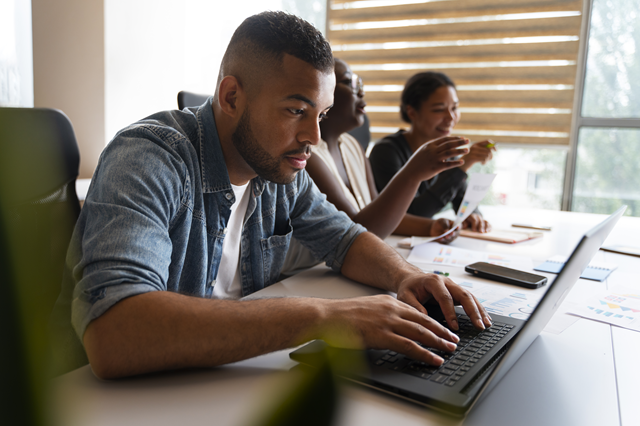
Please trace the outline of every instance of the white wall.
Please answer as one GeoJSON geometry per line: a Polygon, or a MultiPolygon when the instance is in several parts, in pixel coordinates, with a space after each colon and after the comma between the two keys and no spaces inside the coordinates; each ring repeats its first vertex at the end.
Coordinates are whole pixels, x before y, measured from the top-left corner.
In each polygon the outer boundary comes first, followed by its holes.
{"type": "Polygon", "coordinates": [[[0,106],[11,107],[33,107],[34,101],[33,92],[32,30],[31,21],[31,0],[0,0],[0,106]]]}
{"type": "Polygon", "coordinates": [[[105,0],[106,104],[106,141],[110,140],[118,130],[131,123],[158,111],[177,108],[177,93],[182,90],[212,95],[215,89],[219,65],[229,40],[237,27],[246,17],[265,10],[287,10],[311,21],[316,17],[316,26],[324,32],[325,0],[239,0],[227,1],[193,0],[105,0]]]}
{"type": "Polygon", "coordinates": [[[47,107],[61,109],[69,117],[74,127],[80,150],[81,159],[80,178],[91,177],[100,154],[105,145],[104,134],[105,103],[104,98],[104,10],[103,0],[32,0],[34,91],[34,106],[39,107],[47,107]]]}
{"type": "MultiPolygon", "coordinates": [[[[220,61],[233,31],[246,17],[264,10],[287,10],[312,22],[323,31],[326,0],[236,0],[229,2],[205,0],[31,0],[0,0],[0,7],[16,4],[16,10],[31,5],[33,34],[33,100],[30,106],[58,108],[68,115],[75,129],[81,155],[80,178],[91,178],[102,149],[120,128],[158,111],[177,108],[177,91],[186,90],[202,93],[213,93],[220,61]]],[[[29,14],[21,12],[25,19],[16,24],[22,34],[30,34],[29,14]]],[[[0,17],[0,34],[4,40],[6,20],[0,17]]],[[[15,48],[19,59],[22,51],[30,59],[27,49],[15,48]]],[[[22,93],[29,97],[28,89],[32,85],[25,79],[27,87],[22,93]]],[[[5,42],[0,42],[0,49],[4,49],[5,42]]]]}

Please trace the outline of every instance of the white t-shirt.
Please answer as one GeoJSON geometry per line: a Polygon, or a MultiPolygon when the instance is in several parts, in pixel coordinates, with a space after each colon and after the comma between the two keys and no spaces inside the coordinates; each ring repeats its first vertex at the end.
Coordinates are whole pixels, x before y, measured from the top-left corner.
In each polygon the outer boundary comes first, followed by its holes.
{"type": "Polygon", "coordinates": [[[241,291],[240,254],[240,245],[244,219],[248,205],[250,194],[247,190],[252,182],[248,182],[247,184],[240,186],[231,185],[237,201],[231,206],[231,212],[222,248],[222,254],[218,271],[213,290],[213,298],[222,299],[239,299],[242,295],[241,291]]]}

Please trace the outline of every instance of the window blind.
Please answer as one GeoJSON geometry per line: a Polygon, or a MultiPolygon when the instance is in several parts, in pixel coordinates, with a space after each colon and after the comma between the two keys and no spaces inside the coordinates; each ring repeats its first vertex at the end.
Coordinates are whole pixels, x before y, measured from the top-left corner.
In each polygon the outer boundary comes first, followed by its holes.
{"type": "Polygon", "coordinates": [[[408,126],[401,121],[399,113],[400,94],[406,80],[415,73],[428,70],[444,72],[456,83],[462,116],[454,132],[474,140],[489,139],[505,143],[568,145],[571,122],[583,0],[352,0],[329,0],[327,36],[337,57],[344,60],[363,78],[373,141],[408,126]]]}

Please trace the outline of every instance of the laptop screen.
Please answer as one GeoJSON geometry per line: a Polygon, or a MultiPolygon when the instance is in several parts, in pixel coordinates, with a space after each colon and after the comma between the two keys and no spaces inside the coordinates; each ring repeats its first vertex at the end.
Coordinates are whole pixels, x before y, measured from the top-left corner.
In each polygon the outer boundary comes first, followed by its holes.
{"type": "Polygon", "coordinates": [[[578,279],[626,209],[626,206],[622,206],[604,221],[597,225],[585,234],[573,252],[560,273],[553,282],[526,323],[511,344],[511,346],[492,374],[487,381],[486,388],[482,394],[486,395],[498,383],[537,337],[544,328],[578,279]]]}

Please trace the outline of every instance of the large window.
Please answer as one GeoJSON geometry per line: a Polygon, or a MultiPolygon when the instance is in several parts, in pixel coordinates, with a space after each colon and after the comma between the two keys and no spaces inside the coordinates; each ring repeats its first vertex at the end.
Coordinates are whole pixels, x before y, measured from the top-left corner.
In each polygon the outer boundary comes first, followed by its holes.
{"type": "Polygon", "coordinates": [[[576,145],[573,180],[569,182],[570,196],[564,205],[575,211],[599,213],[610,213],[623,204],[629,205],[626,215],[640,216],[640,176],[638,172],[640,161],[640,71],[640,3],[636,0],[592,0],[591,21],[581,113],[577,120],[576,145]]]}
{"type": "Polygon", "coordinates": [[[443,71],[457,82],[462,118],[455,131],[474,140],[490,138],[499,143],[499,150],[491,164],[473,167],[470,171],[491,171],[499,174],[485,203],[607,213],[624,203],[630,206],[626,214],[640,216],[640,178],[636,170],[640,157],[640,3],[636,0],[470,0],[332,0],[329,5],[328,35],[337,56],[347,60],[364,79],[374,140],[405,126],[398,117],[399,94],[406,78],[422,70],[443,71]]]}
{"type": "Polygon", "coordinates": [[[481,204],[490,205],[504,205],[525,208],[535,208],[555,210],[560,210],[562,195],[562,189],[567,149],[553,146],[522,147],[508,145],[500,147],[493,160],[485,165],[476,164],[468,172],[497,173],[496,179],[481,204]]]}
{"type": "Polygon", "coordinates": [[[462,118],[455,131],[474,140],[490,138],[498,143],[498,151],[491,164],[474,166],[471,171],[493,171],[499,173],[486,203],[607,213],[621,203],[629,204],[628,214],[640,215],[640,181],[635,169],[640,160],[640,2],[633,0],[238,0],[231,3],[189,0],[183,2],[140,0],[105,0],[106,84],[107,141],[120,128],[160,109],[176,107],[175,95],[180,89],[212,94],[221,57],[234,29],[245,17],[266,9],[285,9],[309,20],[326,33],[337,56],[345,59],[364,80],[373,141],[402,127],[398,108],[400,93],[407,78],[422,70],[439,70],[451,76],[458,86],[462,118]]]}
{"type": "Polygon", "coordinates": [[[372,135],[374,141],[407,125],[399,119],[400,93],[406,80],[415,73],[426,70],[442,71],[456,82],[462,116],[454,132],[477,142],[489,138],[499,143],[496,158],[486,166],[476,166],[472,169],[498,172],[491,194],[484,202],[514,206],[560,209],[566,159],[569,148],[575,83],[583,10],[583,0],[440,0],[422,1],[406,0],[386,1],[332,0],[329,5],[328,36],[336,56],[347,61],[364,80],[372,135]]]}

